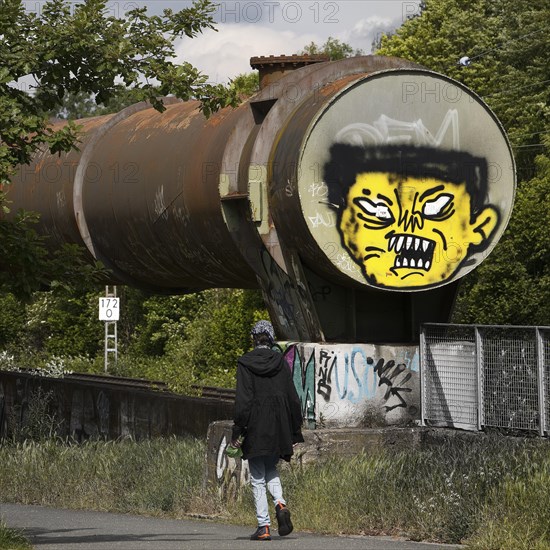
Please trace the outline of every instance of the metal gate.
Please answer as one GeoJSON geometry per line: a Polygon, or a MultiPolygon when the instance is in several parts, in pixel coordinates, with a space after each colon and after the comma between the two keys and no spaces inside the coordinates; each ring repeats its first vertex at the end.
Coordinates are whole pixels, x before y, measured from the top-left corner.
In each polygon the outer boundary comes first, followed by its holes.
{"type": "Polygon", "coordinates": [[[542,436],[547,435],[550,428],[550,327],[426,324],[422,328],[420,341],[422,424],[476,430],[488,427],[535,431],[542,436]]]}

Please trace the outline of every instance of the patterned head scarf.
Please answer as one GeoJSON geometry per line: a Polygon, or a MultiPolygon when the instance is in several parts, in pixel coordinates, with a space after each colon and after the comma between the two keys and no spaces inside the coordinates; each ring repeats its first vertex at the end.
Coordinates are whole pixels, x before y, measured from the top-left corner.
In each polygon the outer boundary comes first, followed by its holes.
{"type": "Polygon", "coordinates": [[[261,321],[256,322],[251,331],[251,335],[253,338],[258,336],[264,333],[270,339],[270,343],[273,344],[275,340],[275,336],[274,331],[272,324],[268,321],[264,320],[259,320],[261,321]]]}

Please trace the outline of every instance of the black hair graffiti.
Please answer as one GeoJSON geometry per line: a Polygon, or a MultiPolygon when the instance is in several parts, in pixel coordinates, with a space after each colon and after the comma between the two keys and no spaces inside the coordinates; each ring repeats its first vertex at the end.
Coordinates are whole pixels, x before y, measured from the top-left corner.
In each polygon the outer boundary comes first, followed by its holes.
{"type": "Polygon", "coordinates": [[[405,145],[401,144],[397,145],[360,146],[341,143],[331,145],[329,161],[324,165],[324,180],[328,188],[328,196],[330,203],[340,210],[345,207],[348,190],[355,182],[358,174],[372,172],[388,173],[394,176],[396,183],[410,177],[421,179],[431,178],[455,184],[465,183],[471,199],[471,216],[473,220],[483,208],[487,197],[488,166],[485,159],[463,151],[445,150],[424,146],[405,145]]]}

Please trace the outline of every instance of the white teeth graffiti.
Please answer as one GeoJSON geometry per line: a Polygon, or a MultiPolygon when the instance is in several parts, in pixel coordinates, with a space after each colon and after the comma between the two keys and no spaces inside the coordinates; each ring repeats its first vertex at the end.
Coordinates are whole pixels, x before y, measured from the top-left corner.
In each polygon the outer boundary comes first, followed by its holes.
{"type": "Polygon", "coordinates": [[[427,271],[431,265],[436,242],[426,239],[409,235],[392,235],[389,240],[388,251],[394,251],[396,256],[394,268],[408,268],[421,269],[427,271]]]}

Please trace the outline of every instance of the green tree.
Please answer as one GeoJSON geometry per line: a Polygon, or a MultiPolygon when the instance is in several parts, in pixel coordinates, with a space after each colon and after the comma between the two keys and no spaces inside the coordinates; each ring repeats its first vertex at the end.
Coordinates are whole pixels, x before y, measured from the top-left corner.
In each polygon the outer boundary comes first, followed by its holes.
{"type": "Polygon", "coordinates": [[[77,245],[66,245],[51,255],[45,247],[45,238],[37,234],[32,225],[37,221],[36,215],[19,211],[12,221],[0,220],[0,293],[12,293],[21,299],[29,299],[33,292],[53,285],[54,290],[66,289],[80,285],[83,281],[90,282],[96,281],[105,276],[106,272],[99,263],[90,266],[82,251],[77,245]]]}
{"type": "Polygon", "coordinates": [[[17,344],[25,346],[26,351],[51,356],[67,356],[72,357],[81,356],[90,358],[96,356],[103,348],[104,328],[98,320],[98,299],[100,295],[99,288],[92,290],[86,285],[87,289],[81,287],[68,292],[40,292],[35,294],[32,301],[26,308],[26,324],[25,331],[20,334],[20,338],[17,344]]]}
{"type": "MultiPolygon", "coordinates": [[[[143,296],[142,313],[131,337],[128,341],[128,349],[131,354],[155,357],[164,356],[169,341],[178,340],[184,341],[187,336],[187,329],[199,312],[205,299],[203,293],[194,293],[180,296],[143,296]]],[[[126,312],[129,304],[124,304],[124,311],[126,312]]]]}
{"type": "Polygon", "coordinates": [[[75,120],[91,116],[98,114],[99,107],[95,101],[93,95],[86,92],[79,92],[75,93],[72,92],[64,94],[61,103],[49,113],[50,117],[68,120],[75,120]]]}
{"type": "Polygon", "coordinates": [[[95,102],[94,95],[86,92],[66,93],[58,106],[49,113],[50,117],[68,120],[76,120],[92,116],[99,116],[117,112],[142,100],[141,92],[133,88],[120,88],[106,103],[100,104],[95,102]]]}
{"type": "Polygon", "coordinates": [[[94,93],[96,103],[107,103],[123,88],[132,88],[137,99],[149,101],[156,109],[163,110],[162,100],[157,97],[172,94],[183,99],[194,97],[202,101],[202,108],[207,115],[219,107],[233,103],[236,98],[224,86],[206,84],[207,77],[187,63],[176,65],[170,60],[175,56],[174,39],[184,36],[193,37],[205,29],[214,28],[213,17],[214,5],[208,0],[197,0],[193,6],[175,13],[166,8],[161,16],[147,16],[145,8],[134,9],[121,18],[107,15],[105,0],[87,0],[80,4],[71,4],[64,0],[48,0],[42,7],[41,15],[26,13],[23,0],[4,0],[0,17],[0,181],[5,184],[16,165],[27,162],[37,149],[44,143],[54,152],[68,150],[74,146],[78,134],[74,124],[54,132],[44,114],[59,106],[67,93],[94,93]],[[35,93],[29,94],[15,85],[23,78],[33,78],[35,93]]]}
{"type": "Polygon", "coordinates": [[[230,87],[242,98],[246,98],[251,96],[258,92],[260,87],[259,74],[256,70],[249,73],[241,73],[231,80],[230,87]]]}
{"type": "Polygon", "coordinates": [[[26,318],[24,305],[10,292],[5,294],[0,294],[0,348],[3,349],[17,341],[19,341],[26,328],[26,318]]]}
{"type": "Polygon", "coordinates": [[[550,68],[547,59],[550,31],[550,6],[546,0],[536,0],[521,4],[507,0],[496,2],[488,0],[425,0],[420,16],[407,20],[392,36],[382,37],[381,46],[377,53],[409,59],[431,69],[445,74],[462,82],[480,95],[495,112],[508,132],[515,150],[519,181],[533,178],[534,157],[544,150],[539,137],[550,130],[549,86],[550,68]],[[458,62],[466,56],[471,62],[466,66],[458,62]]]}
{"type": "Polygon", "coordinates": [[[355,49],[350,45],[335,38],[329,36],[325,43],[320,46],[313,41],[305,47],[299,54],[302,55],[328,55],[331,61],[343,59],[349,57],[363,55],[363,51],[359,49],[355,49]]]}
{"type": "Polygon", "coordinates": [[[166,358],[182,371],[191,368],[193,372],[192,379],[198,384],[228,387],[234,387],[235,382],[236,364],[238,357],[251,348],[250,330],[253,323],[262,318],[268,318],[261,295],[258,291],[223,289],[213,289],[202,292],[202,302],[198,311],[185,328],[185,340],[176,334],[168,340],[166,358]]]}

